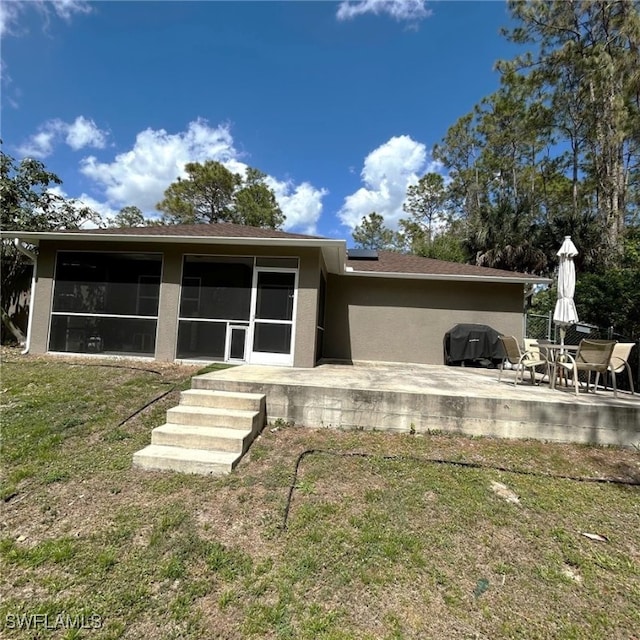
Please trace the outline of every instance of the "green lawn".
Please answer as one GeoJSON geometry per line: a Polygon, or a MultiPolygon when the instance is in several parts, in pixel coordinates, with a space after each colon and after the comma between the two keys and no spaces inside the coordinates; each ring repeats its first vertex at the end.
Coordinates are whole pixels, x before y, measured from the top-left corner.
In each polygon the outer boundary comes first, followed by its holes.
{"type": "Polygon", "coordinates": [[[12,350],[2,350],[2,516],[0,520],[0,636],[10,638],[211,638],[394,639],[539,638],[630,639],[640,637],[640,487],[639,451],[437,435],[423,437],[268,426],[234,473],[221,479],[133,470],[132,453],[149,443],[151,429],[158,425],[197,369],[156,363],[25,357],[12,350]],[[282,525],[298,454],[310,448],[323,450],[303,458],[298,471],[285,530],[282,525]],[[592,483],[551,476],[618,478],[624,483],[592,483]],[[520,500],[512,503],[492,489],[492,481],[501,483],[520,500]],[[479,467],[434,463],[433,459],[478,463],[479,467]],[[171,393],[128,420],[143,405],[167,392],[171,393]],[[359,452],[368,456],[341,456],[326,452],[359,452]],[[599,534],[603,541],[582,534],[599,534]]]}

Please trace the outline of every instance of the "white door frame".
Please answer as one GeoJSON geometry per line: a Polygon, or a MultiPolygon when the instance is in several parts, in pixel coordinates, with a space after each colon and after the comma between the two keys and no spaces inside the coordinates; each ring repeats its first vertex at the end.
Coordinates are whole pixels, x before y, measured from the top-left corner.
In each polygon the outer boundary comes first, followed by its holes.
{"type": "Polygon", "coordinates": [[[255,266],[254,270],[252,286],[250,328],[248,332],[247,361],[252,364],[264,364],[271,365],[292,366],[294,361],[297,309],[298,287],[299,269],[294,268],[261,267],[255,266]],[[263,320],[256,318],[257,292],[259,273],[273,273],[294,274],[292,317],[291,321],[275,320],[263,320]],[[286,354],[254,351],[255,325],[260,322],[266,324],[291,325],[291,337],[290,352],[286,354]]]}
{"type": "Polygon", "coordinates": [[[224,361],[234,363],[243,363],[247,361],[248,351],[248,338],[251,332],[249,324],[242,324],[229,322],[227,326],[225,346],[225,356],[224,361]],[[244,348],[243,350],[244,358],[233,358],[231,354],[232,334],[234,330],[243,330],[245,333],[244,348]]]}

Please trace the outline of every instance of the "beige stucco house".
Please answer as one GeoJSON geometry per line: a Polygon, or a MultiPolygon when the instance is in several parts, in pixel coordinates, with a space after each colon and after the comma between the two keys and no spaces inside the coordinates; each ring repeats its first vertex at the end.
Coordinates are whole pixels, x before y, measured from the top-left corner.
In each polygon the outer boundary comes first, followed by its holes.
{"type": "Polygon", "coordinates": [[[2,232],[3,239],[13,238],[24,247],[37,247],[27,348],[33,353],[54,352],[148,357],[160,360],[197,360],[312,367],[321,359],[443,364],[443,335],[457,323],[485,323],[503,333],[522,337],[525,285],[550,281],[530,275],[393,253],[347,251],[346,241],[224,223],[214,224],[48,232],[2,232]]]}

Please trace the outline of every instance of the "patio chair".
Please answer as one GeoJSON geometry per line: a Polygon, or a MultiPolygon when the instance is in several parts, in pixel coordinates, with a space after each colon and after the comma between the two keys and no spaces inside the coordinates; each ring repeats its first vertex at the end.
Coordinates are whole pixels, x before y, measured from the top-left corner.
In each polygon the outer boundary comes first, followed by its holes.
{"type": "MultiPolygon", "coordinates": [[[[613,379],[617,374],[622,373],[626,370],[632,395],[634,395],[633,377],[632,375],[631,368],[628,362],[630,354],[636,343],[615,343],[608,369],[608,371],[613,379]]],[[[597,387],[599,377],[599,373],[597,373],[595,383],[597,387]]],[[[605,391],[607,388],[607,377],[605,374],[605,391]]]]}
{"type": "Polygon", "coordinates": [[[540,353],[540,347],[538,342],[536,339],[526,338],[525,337],[524,341],[524,347],[525,351],[532,353],[540,353]]]}
{"type": "MultiPolygon", "coordinates": [[[[551,343],[547,340],[541,339],[526,338],[523,340],[524,344],[524,350],[532,355],[534,359],[546,359],[549,363],[549,367],[551,367],[552,361],[551,353],[544,346],[551,343]]],[[[544,381],[544,373],[541,382],[544,381]]]]}
{"type": "MultiPolygon", "coordinates": [[[[606,373],[610,364],[614,347],[616,343],[611,341],[593,340],[584,339],[580,342],[578,350],[574,356],[566,352],[558,356],[554,363],[553,386],[555,380],[558,367],[572,374],[576,392],[578,396],[578,374],[582,371],[587,371],[587,393],[589,392],[591,372],[595,372],[598,376],[606,373]]],[[[615,377],[613,375],[613,383],[614,397],[617,397],[615,377]]],[[[596,376],[596,387],[598,378],[596,376]]]]}
{"type": "Polygon", "coordinates": [[[506,357],[501,361],[498,381],[500,382],[504,366],[504,362],[507,361],[516,369],[516,374],[514,382],[515,387],[518,382],[518,374],[522,383],[525,369],[529,369],[531,377],[532,384],[535,384],[535,369],[542,366],[546,367],[547,375],[550,375],[550,369],[549,362],[539,349],[521,351],[517,339],[513,336],[501,336],[500,338],[506,357]]]}

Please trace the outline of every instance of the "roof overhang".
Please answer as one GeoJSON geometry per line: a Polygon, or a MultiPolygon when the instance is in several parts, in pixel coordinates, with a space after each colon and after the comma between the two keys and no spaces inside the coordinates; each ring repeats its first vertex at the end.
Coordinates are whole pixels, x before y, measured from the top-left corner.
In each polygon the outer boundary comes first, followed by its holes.
{"type": "Polygon", "coordinates": [[[101,242],[173,244],[214,245],[309,248],[320,248],[327,270],[331,273],[340,275],[373,278],[448,281],[481,282],[524,284],[548,284],[553,281],[548,278],[522,275],[512,276],[450,274],[437,274],[401,272],[358,271],[347,265],[347,255],[346,242],[341,239],[317,238],[276,238],[175,235],[139,234],[123,234],[116,231],[112,233],[96,233],[89,230],[70,233],[62,231],[36,232],[23,231],[0,231],[0,239],[17,239],[37,247],[41,241],[80,242],[101,242]]]}
{"type": "Polygon", "coordinates": [[[77,232],[72,233],[64,232],[58,232],[0,231],[0,238],[16,238],[34,246],[39,246],[41,241],[51,241],[141,243],[215,245],[311,248],[319,248],[322,252],[325,263],[329,272],[334,273],[343,273],[346,260],[346,244],[344,240],[317,238],[269,238],[247,237],[204,236],[182,235],[132,234],[107,233],[77,232]]]}
{"type": "Polygon", "coordinates": [[[346,267],[344,275],[350,276],[399,279],[449,281],[453,281],[513,284],[549,284],[554,281],[549,278],[521,275],[511,277],[507,276],[452,274],[437,274],[415,273],[359,271],[354,270],[352,267],[346,267]]]}

